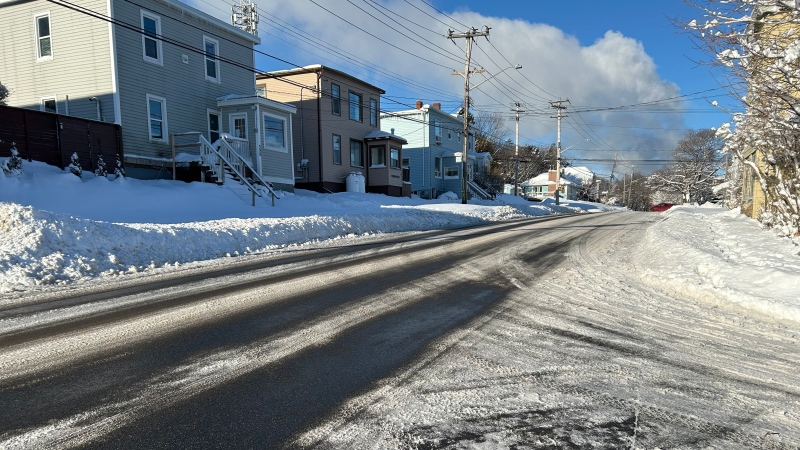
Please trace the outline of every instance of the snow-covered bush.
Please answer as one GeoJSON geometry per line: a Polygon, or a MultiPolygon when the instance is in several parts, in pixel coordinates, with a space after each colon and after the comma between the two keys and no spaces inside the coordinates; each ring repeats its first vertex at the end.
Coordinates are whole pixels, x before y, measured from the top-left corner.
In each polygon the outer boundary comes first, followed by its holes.
{"type": "Polygon", "coordinates": [[[5,99],[10,95],[10,91],[1,83],[0,84],[0,105],[5,105],[5,99]]]}
{"type": "Polygon", "coordinates": [[[22,164],[22,160],[19,156],[19,153],[15,146],[15,142],[12,142],[10,151],[12,155],[1,163],[0,162],[0,167],[5,175],[17,175],[23,173],[22,164]]]}
{"type": "Polygon", "coordinates": [[[123,177],[124,178],[125,177],[125,173],[120,156],[117,153],[116,158],[115,168],[114,172],[115,178],[123,177]]]}
{"type": "Polygon", "coordinates": [[[77,153],[73,153],[70,160],[70,164],[67,169],[73,174],[80,178],[82,175],[82,170],[79,159],[77,153]]]}
{"type": "Polygon", "coordinates": [[[106,177],[108,174],[106,164],[103,159],[101,154],[100,156],[99,154],[97,163],[97,167],[95,171],[95,175],[99,177],[106,177]]]}

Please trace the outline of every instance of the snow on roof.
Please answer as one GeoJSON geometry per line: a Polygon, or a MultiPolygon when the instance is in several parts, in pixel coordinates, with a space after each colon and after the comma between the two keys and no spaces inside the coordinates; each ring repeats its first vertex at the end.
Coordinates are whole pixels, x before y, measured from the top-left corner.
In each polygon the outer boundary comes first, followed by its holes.
{"type": "Polygon", "coordinates": [[[402,137],[401,137],[389,132],[380,130],[376,130],[371,132],[364,137],[365,140],[370,140],[391,139],[396,140],[405,144],[409,142],[402,137]]]}
{"type": "Polygon", "coordinates": [[[593,172],[587,167],[583,166],[579,166],[575,167],[570,166],[563,169],[564,176],[570,175],[569,176],[579,179],[576,184],[580,184],[589,183],[593,182],[595,176],[593,172]]]}

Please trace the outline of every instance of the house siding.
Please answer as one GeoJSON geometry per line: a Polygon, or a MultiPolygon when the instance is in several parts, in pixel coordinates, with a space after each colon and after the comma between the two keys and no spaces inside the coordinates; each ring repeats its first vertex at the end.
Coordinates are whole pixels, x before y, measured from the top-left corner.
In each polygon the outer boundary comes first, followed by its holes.
{"type": "MultiPolygon", "coordinates": [[[[55,95],[57,100],[58,113],[89,119],[97,120],[97,106],[89,98],[96,97],[101,101],[103,120],[110,122],[115,120],[113,107],[112,64],[109,49],[109,26],[106,22],[56,4],[45,1],[36,0],[0,6],[0,15],[3,19],[0,31],[0,80],[12,92],[6,103],[10,106],[39,110],[40,98],[55,95]],[[34,15],[50,11],[52,59],[37,61],[34,15]]],[[[80,3],[82,7],[108,15],[106,0],[87,0],[80,3]]]]}
{"type": "MultiPolygon", "coordinates": [[[[167,133],[198,131],[208,137],[207,109],[218,110],[216,99],[224,95],[255,95],[252,70],[219,61],[219,84],[205,79],[205,62],[202,54],[165,42],[161,44],[163,66],[144,61],[141,33],[115,25],[117,61],[120,91],[119,98],[122,113],[123,135],[127,154],[148,158],[171,158],[171,149],[168,142],[151,142],[148,135],[147,94],[163,97],[166,101],[167,133]],[[187,63],[183,63],[183,54],[189,58],[187,63]]],[[[253,62],[253,43],[228,31],[210,25],[205,21],[156,0],[143,0],[141,4],[146,7],[147,11],[160,17],[162,35],[170,39],[174,39],[193,49],[202,49],[204,35],[218,41],[220,57],[237,61],[248,68],[253,62]]],[[[141,8],[126,1],[114,0],[114,13],[117,20],[139,26],[141,21],[141,8]]],[[[227,132],[228,125],[224,119],[221,127],[227,132]]]]}
{"type": "Polygon", "coordinates": [[[305,175],[305,178],[297,179],[297,183],[320,183],[319,174],[320,163],[316,150],[319,146],[319,140],[317,102],[318,96],[316,92],[317,76],[314,72],[294,75],[285,79],[275,78],[257,79],[256,84],[257,88],[265,87],[267,94],[266,98],[295,106],[297,110],[292,119],[292,125],[294,148],[294,162],[298,163],[303,159],[309,160],[307,172],[296,171],[296,176],[300,177],[305,175]]]}

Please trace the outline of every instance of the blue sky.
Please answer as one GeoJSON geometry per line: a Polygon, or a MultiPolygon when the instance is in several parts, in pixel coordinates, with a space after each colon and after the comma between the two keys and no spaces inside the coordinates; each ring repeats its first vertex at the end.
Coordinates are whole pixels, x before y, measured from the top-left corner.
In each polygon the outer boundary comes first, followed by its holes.
{"type": "MultiPolygon", "coordinates": [[[[573,158],[575,165],[587,165],[601,173],[608,173],[615,158],[630,170],[652,171],[669,158],[672,149],[686,130],[719,126],[731,118],[708,104],[713,100],[726,104],[726,93],[707,67],[696,63],[709,57],[697,50],[687,35],[674,27],[669,18],[703,18],[680,0],[574,0],[570,1],[454,0],[274,0],[257,2],[261,18],[259,32],[262,42],[256,60],[257,69],[267,71],[319,63],[343,70],[387,90],[380,107],[387,112],[410,108],[417,99],[427,103],[441,102],[444,109],[455,113],[462,97],[463,79],[450,73],[454,70],[463,70],[464,40],[447,40],[447,30],[464,31],[464,26],[491,27],[489,42],[479,37],[473,55],[475,64],[486,69],[486,73],[472,77],[473,85],[483,82],[473,93],[475,113],[500,113],[513,131],[511,102],[523,101],[528,111],[520,122],[521,143],[546,146],[555,141],[556,122],[548,101],[568,97],[570,117],[563,122],[562,148],[573,147],[565,157],[573,158]],[[523,67],[519,72],[502,70],[519,62],[523,67]]],[[[187,0],[191,5],[227,21],[230,0],[187,0]]]]}

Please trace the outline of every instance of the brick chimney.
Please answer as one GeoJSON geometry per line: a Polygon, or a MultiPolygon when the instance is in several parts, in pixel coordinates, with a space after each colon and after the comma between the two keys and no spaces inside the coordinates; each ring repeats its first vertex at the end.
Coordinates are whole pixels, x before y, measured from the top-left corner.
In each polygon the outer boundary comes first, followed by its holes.
{"type": "Polygon", "coordinates": [[[421,109],[423,105],[423,102],[421,100],[417,100],[416,103],[416,109],[421,109]]]}
{"type": "Polygon", "coordinates": [[[440,103],[436,102],[438,103],[433,103],[432,107],[435,109],[440,110],[441,110],[441,103],[440,103]]]}

